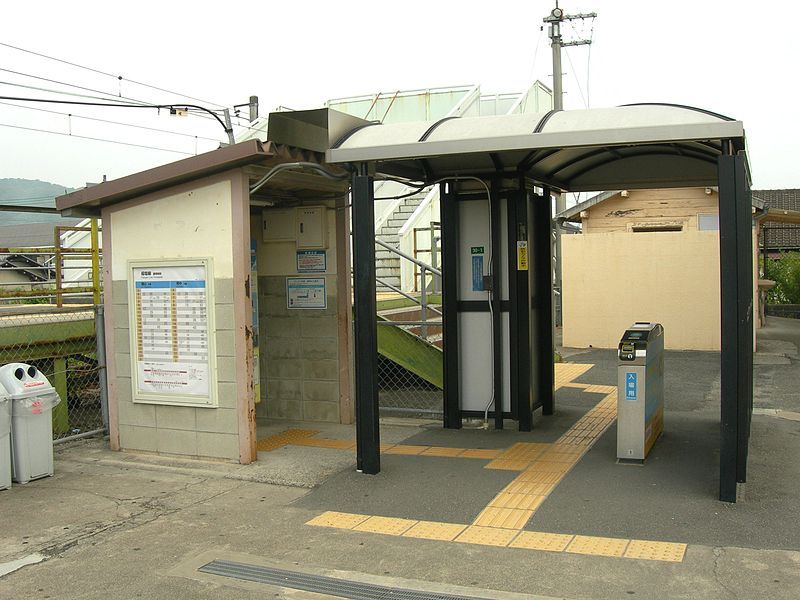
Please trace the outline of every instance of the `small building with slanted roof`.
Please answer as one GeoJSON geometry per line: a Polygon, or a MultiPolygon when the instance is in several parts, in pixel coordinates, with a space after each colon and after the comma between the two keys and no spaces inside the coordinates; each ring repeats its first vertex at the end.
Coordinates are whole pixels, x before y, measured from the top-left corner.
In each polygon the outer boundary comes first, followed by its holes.
{"type": "MultiPolygon", "coordinates": [[[[581,223],[582,234],[562,237],[563,268],[563,345],[569,347],[616,347],[621,333],[634,321],[660,322],[665,327],[665,346],[670,349],[720,351],[720,311],[719,212],[718,189],[714,187],[689,187],[684,188],[610,191],[594,196],[556,216],[561,223],[581,223]]],[[[753,203],[757,210],[764,207],[753,192],[753,203]]],[[[757,286],[757,272],[754,271],[754,290],[757,286]]],[[[754,307],[759,302],[756,293],[754,307]]]]}

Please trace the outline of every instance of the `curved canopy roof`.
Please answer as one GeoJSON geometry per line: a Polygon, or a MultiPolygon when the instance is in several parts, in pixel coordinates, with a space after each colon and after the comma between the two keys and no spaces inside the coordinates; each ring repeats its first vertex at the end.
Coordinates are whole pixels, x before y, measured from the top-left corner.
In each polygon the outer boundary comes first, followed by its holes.
{"type": "Polygon", "coordinates": [[[329,163],[373,162],[380,173],[428,181],[464,174],[482,175],[526,173],[528,177],[544,185],[567,191],[586,191],[611,189],[717,185],[717,157],[724,152],[744,152],[745,142],[743,123],[705,110],[682,106],[659,104],[641,104],[610,108],[466,118],[448,118],[433,122],[386,124],[362,122],[331,140],[325,157],[329,163]]]}

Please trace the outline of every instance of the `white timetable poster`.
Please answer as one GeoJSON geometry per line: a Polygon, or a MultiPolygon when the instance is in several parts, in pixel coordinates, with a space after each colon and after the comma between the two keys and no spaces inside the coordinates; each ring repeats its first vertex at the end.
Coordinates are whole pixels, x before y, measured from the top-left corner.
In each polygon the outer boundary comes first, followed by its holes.
{"type": "Polygon", "coordinates": [[[193,402],[210,403],[210,368],[207,272],[205,263],[175,266],[134,266],[132,270],[133,280],[135,320],[136,390],[141,394],[164,396],[189,396],[193,402]]]}

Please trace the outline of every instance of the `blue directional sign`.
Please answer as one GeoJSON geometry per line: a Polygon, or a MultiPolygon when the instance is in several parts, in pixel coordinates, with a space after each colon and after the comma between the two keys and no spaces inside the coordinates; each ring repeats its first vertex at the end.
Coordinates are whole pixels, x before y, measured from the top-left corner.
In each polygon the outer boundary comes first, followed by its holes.
{"type": "Polygon", "coordinates": [[[626,372],[625,389],[625,399],[633,401],[637,400],[637,373],[633,372],[626,372]]]}

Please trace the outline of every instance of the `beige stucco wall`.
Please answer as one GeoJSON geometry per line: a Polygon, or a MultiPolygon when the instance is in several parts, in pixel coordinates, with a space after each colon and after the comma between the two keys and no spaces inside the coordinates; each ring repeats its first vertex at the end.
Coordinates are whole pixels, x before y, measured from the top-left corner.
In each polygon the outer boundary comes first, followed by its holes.
{"type": "Polygon", "coordinates": [[[240,460],[239,419],[237,404],[237,370],[235,345],[234,274],[234,257],[232,245],[232,180],[201,182],[169,192],[129,202],[109,212],[110,217],[113,348],[113,381],[110,386],[110,401],[114,403],[118,428],[119,448],[179,455],[240,460]],[[135,403],[131,383],[130,309],[128,295],[128,260],[161,260],[178,258],[210,258],[212,262],[213,284],[214,341],[216,345],[216,377],[217,407],[197,407],[135,403]]]}
{"type": "Polygon", "coordinates": [[[720,308],[719,241],[718,232],[693,230],[680,232],[628,233],[623,231],[563,236],[563,345],[570,347],[616,347],[623,332],[634,321],[657,321],[665,327],[665,347],[673,349],[720,350],[720,308]]]}

